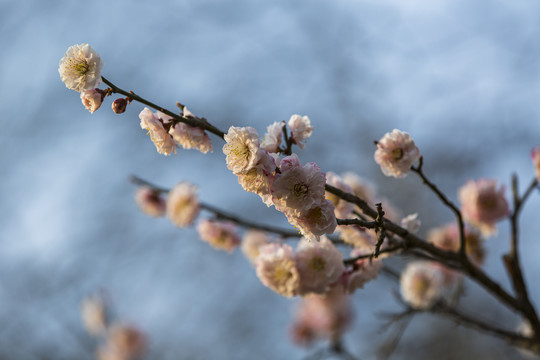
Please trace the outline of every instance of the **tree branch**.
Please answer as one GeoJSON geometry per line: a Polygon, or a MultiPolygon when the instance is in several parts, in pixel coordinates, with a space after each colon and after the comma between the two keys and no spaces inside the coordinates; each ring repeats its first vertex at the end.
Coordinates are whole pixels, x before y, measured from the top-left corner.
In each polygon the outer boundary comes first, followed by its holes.
{"type": "Polygon", "coordinates": [[[121,94],[129,98],[129,99],[137,101],[154,109],[164,113],[170,116],[174,119],[175,123],[180,122],[190,125],[190,126],[202,128],[210,132],[223,139],[225,134],[225,133],[212,125],[206,121],[197,118],[191,117],[184,117],[174,113],[141,97],[133,92],[132,91],[128,92],[118,87],[104,77],[102,76],[103,82],[111,88],[111,92],[121,94]]]}

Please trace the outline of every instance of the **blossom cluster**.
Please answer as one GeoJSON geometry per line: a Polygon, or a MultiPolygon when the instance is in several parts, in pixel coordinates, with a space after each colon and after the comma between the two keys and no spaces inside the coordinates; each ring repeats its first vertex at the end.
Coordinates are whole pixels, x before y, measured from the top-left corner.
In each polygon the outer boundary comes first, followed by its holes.
{"type": "MultiPolygon", "coordinates": [[[[321,235],[333,233],[337,225],[336,217],[334,213],[335,208],[331,201],[325,199],[325,189],[326,179],[325,175],[315,163],[301,164],[297,155],[293,153],[281,159],[280,153],[284,151],[281,147],[283,135],[286,130],[286,122],[276,122],[268,127],[267,132],[261,140],[256,130],[251,127],[231,127],[224,137],[226,144],[222,147],[226,157],[227,167],[238,177],[238,181],[244,190],[257,194],[267,206],[273,206],[285,214],[289,222],[297,228],[306,237],[310,239],[318,239],[321,235]]],[[[312,129],[309,118],[305,116],[293,115],[288,122],[291,136],[289,141],[303,147],[307,138],[311,135],[312,129]]]]}
{"type": "MultiPolygon", "coordinates": [[[[318,242],[309,241],[305,238],[301,239],[295,252],[288,244],[270,243],[261,239],[257,240],[258,246],[252,243],[249,248],[257,247],[257,256],[249,259],[255,264],[257,275],[263,284],[279,294],[288,297],[299,295],[304,296],[311,294],[324,294],[339,283],[351,294],[356,288],[362,288],[365,283],[375,278],[382,267],[381,259],[360,258],[348,269],[344,266],[342,254],[326,236],[322,236],[318,242]]],[[[356,257],[367,254],[365,252],[361,253],[357,250],[352,250],[351,256],[356,257]]]]}

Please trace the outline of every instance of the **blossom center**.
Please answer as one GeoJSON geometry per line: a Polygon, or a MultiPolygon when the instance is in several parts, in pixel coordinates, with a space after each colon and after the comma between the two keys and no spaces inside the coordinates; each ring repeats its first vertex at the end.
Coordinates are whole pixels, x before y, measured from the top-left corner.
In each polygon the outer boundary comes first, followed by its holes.
{"type": "Polygon", "coordinates": [[[391,153],[392,158],[397,161],[401,159],[402,158],[404,154],[403,149],[399,148],[395,148],[391,153]]]}
{"type": "Polygon", "coordinates": [[[492,209],[496,208],[497,203],[496,199],[492,196],[480,196],[479,199],[480,204],[482,208],[487,209],[492,209]]]}
{"type": "Polygon", "coordinates": [[[302,199],[306,197],[307,194],[309,189],[307,185],[302,183],[298,183],[293,186],[293,192],[295,196],[295,197],[300,198],[302,199]]]}
{"type": "Polygon", "coordinates": [[[293,276],[292,272],[286,267],[283,265],[279,265],[279,266],[275,268],[273,276],[276,283],[284,283],[288,280],[293,276]]]}
{"type": "Polygon", "coordinates": [[[310,266],[313,270],[320,271],[324,270],[325,268],[326,263],[322,257],[318,256],[315,257],[310,260],[310,266]]]}

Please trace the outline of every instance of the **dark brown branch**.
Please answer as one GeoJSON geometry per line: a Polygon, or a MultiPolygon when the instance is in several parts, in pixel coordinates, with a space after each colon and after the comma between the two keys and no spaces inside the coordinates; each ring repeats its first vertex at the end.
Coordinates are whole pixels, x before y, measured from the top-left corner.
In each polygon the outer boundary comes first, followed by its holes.
{"type": "Polygon", "coordinates": [[[376,228],[377,226],[377,222],[375,221],[367,221],[360,219],[354,218],[356,219],[336,219],[338,225],[357,225],[365,228],[372,229],[376,228]]]}
{"type": "MultiPolygon", "coordinates": [[[[372,259],[378,257],[373,253],[371,254],[367,254],[361,255],[351,258],[345,259],[344,262],[345,265],[352,265],[357,261],[361,259],[372,259]]],[[[403,245],[399,244],[392,247],[386,248],[379,251],[379,254],[395,252],[396,251],[403,249],[403,245]]]]}
{"type": "Polygon", "coordinates": [[[212,125],[206,121],[193,117],[184,117],[174,113],[141,97],[133,92],[132,91],[128,92],[118,87],[104,77],[102,76],[103,82],[110,87],[113,93],[118,93],[124,95],[130,99],[137,101],[154,109],[164,113],[167,115],[172,117],[176,123],[181,122],[190,125],[190,126],[202,128],[214,134],[223,139],[225,134],[225,133],[212,125]]]}
{"type": "Polygon", "coordinates": [[[533,180],[522,197],[519,196],[519,187],[517,175],[512,175],[512,183],[513,205],[514,209],[509,218],[511,226],[511,243],[509,253],[503,256],[503,261],[505,265],[506,269],[510,276],[514,290],[519,299],[522,303],[525,311],[524,315],[528,320],[532,327],[537,338],[540,338],[540,322],[536,311],[529,298],[527,287],[525,283],[521,267],[518,248],[519,236],[519,228],[518,219],[522,206],[537,184],[537,178],[533,180]]]}
{"type": "Polygon", "coordinates": [[[459,232],[460,246],[459,251],[462,257],[466,257],[466,242],[464,226],[464,222],[460,210],[447,198],[445,194],[440,191],[437,186],[427,179],[425,175],[422,170],[423,164],[423,157],[420,157],[419,162],[417,167],[411,167],[411,171],[417,173],[423,181],[439,198],[443,203],[453,211],[456,217],[458,225],[459,232]]]}
{"type": "MultiPolygon", "coordinates": [[[[386,230],[397,235],[403,239],[407,248],[421,250],[429,254],[436,261],[440,262],[445,265],[461,271],[466,274],[474,281],[493,295],[503,303],[507,305],[512,309],[525,315],[526,311],[523,307],[522,303],[512,296],[497,283],[488,276],[482,270],[469,261],[467,257],[462,257],[459,253],[443,250],[427,242],[392,222],[384,218],[384,225],[386,230]]],[[[327,184],[325,190],[339,197],[344,200],[355,204],[369,217],[375,219],[378,215],[376,211],[370,207],[365,201],[352,194],[343,191],[327,184]]]]}

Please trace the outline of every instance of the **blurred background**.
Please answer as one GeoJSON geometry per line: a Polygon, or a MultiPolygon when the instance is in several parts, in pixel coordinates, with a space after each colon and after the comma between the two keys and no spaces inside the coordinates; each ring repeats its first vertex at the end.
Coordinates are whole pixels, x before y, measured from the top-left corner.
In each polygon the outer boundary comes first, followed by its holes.
{"type": "MultiPolygon", "coordinates": [[[[140,129],[138,115],[143,107],[134,102],[122,116],[112,113],[109,100],[93,116],[82,106],[78,93],[67,89],[58,77],[58,62],[71,44],[90,43],[105,62],[104,77],[173,111],[177,100],[225,131],[232,125],[255,127],[262,136],[269,124],[300,114],[309,116],[315,132],[304,150],[297,149],[302,162],[315,161],[325,171],[353,171],[376,184],[378,194],[389,197],[404,215],[419,212],[422,237],[432,228],[454,218],[413,174],[402,180],[384,177],[373,159],[374,141],[395,127],[410,133],[424,156],[424,171],[455,201],[457,190],[468,178],[493,177],[508,186],[511,173],[518,173],[524,188],[533,176],[529,150],[540,143],[540,4],[536,1],[399,0],[321,1],[130,1],[4,0],[0,2],[0,96],[2,107],[0,201],[0,359],[93,359],[96,343],[85,333],[80,320],[80,300],[99,289],[108,291],[118,317],[141,328],[149,338],[148,359],[301,359],[317,350],[297,348],[288,338],[295,300],[284,299],[263,286],[241,252],[220,253],[198,239],[195,229],[178,229],[165,219],[150,219],[137,210],[128,178],[132,173],[167,188],[183,180],[198,184],[202,200],[255,221],[287,227],[284,215],[263,205],[257,196],[243,191],[225,165],[221,139],[212,136],[214,154],[205,155],[191,150],[167,158],[157,153],[146,132],[140,129]]],[[[428,315],[413,319],[391,359],[519,359],[520,354],[500,341],[428,315]]],[[[354,295],[356,320],[344,343],[360,359],[374,359],[393,333],[381,331],[381,313],[401,310],[392,295],[398,285],[382,275],[354,295]]],[[[540,272],[538,218],[540,203],[537,194],[527,202],[522,218],[522,260],[534,303],[538,304],[540,289],[534,276],[540,272]]],[[[520,320],[469,282],[463,304],[485,319],[512,330],[520,320]]],[[[508,287],[500,257],[508,248],[508,225],[499,224],[499,236],[489,240],[487,271],[508,287]]],[[[401,262],[389,262],[397,270],[401,262]]]]}

